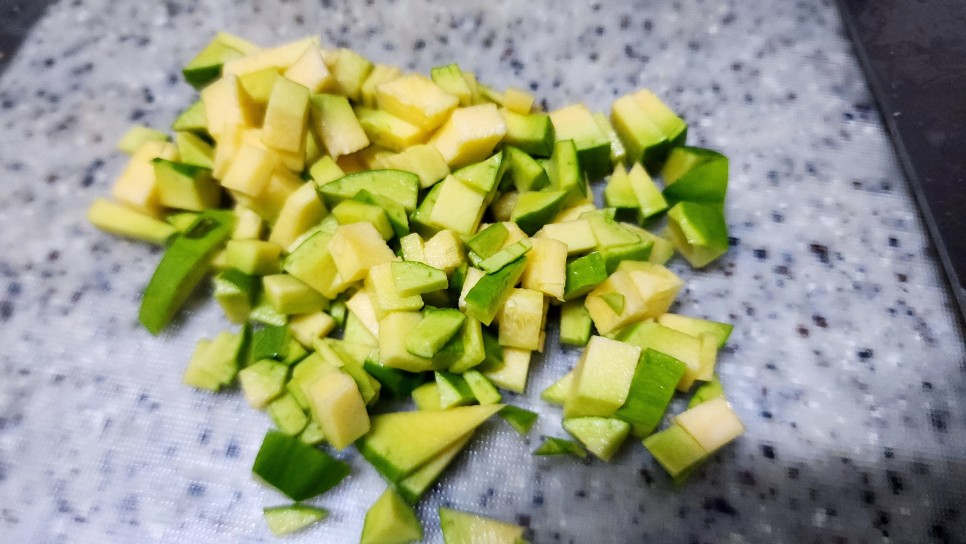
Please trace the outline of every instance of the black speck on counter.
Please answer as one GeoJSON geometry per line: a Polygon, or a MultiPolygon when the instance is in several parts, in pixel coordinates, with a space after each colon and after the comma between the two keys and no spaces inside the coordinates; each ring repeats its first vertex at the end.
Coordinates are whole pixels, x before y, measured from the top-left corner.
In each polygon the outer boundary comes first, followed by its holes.
{"type": "Polygon", "coordinates": [[[225,456],[229,458],[237,458],[240,452],[240,448],[237,442],[232,438],[227,444],[225,450],[225,456]]]}
{"type": "Polygon", "coordinates": [[[206,490],[206,486],[197,482],[193,482],[188,484],[187,491],[187,495],[194,497],[199,497],[204,496],[206,490]]]}

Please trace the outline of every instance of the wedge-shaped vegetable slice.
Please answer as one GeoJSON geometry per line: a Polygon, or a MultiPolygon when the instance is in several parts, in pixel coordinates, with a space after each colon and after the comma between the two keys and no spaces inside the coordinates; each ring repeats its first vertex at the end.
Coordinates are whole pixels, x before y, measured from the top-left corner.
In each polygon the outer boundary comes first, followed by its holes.
{"type": "Polygon", "coordinates": [[[311,498],[332,488],[349,474],[349,465],[312,446],[278,431],[270,430],[266,435],[257,455],[252,469],[254,474],[292,499],[299,501],[311,498]]]}
{"type": "Polygon", "coordinates": [[[478,371],[474,369],[464,372],[462,375],[476,400],[481,404],[496,404],[501,402],[502,398],[499,392],[491,381],[478,371]]]}
{"type": "Polygon", "coordinates": [[[452,509],[440,507],[439,512],[441,527],[445,544],[517,544],[522,538],[524,531],[523,527],[494,519],[452,509]]]}
{"type": "Polygon", "coordinates": [[[560,405],[564,405],[571,392],[573,382],[574,372],[570,371],[541,392],[541,399],[547,402],[560,405]]]}
{"type": "Polygon", "coordinates": [[[263,508],[263,517],[271,532],[276,536],[284,536],[304,529],[315,523],[319,522],[327,517],[328,511],[322,508],[301,504],[280,506],[263,508]]]}
{"type": "Polygon", "coordinates": [[[524,436],[528,434],[538,418],[538,414],[532,411],[521,408],[511,405],[507,405],[497,414],[508,423],[519,433],[524,436]]]}
{"type": "Polygon", "coordinates": [[[390,487],[384,492],[369,509],[366,515],[360,540],[360,544],[406,544],[421,540],[423,535],[422,528],[418,519],[410,506],[390,487]]]}
{"type": "Polygon", "coordinates": [[[460,407],[440,411],[399,412],[372,416],[372,430],[356,444],[363,456],[390,482],[397,482],[418,469],[455,442],[459,440],[501,409],[503,404],[460,407]]]}
{"type": "Polygon", "coordinates": [[[587,453],[584,447],[578,442],[571,440],[554,437],[545,437],[543,441],[540,445],[533,453],[534,455],[545,456],[571,455],[582,459],[586,457],[587,453]]]}
{"type": "Polygon", "coordinates": [[[655,183],[641,163],[635,163],[627,175],[628,182],[634,194],[637,205],[638,217],[638,222],[640,223],[666,210],[669,205],[655,183]]]}
{"type": "Polygon", "coordinates": [[[603,461],[609,461],[629,434],[630,426],[627,422],[615,418],[593,417],[563,419],[562,425],[564,429],[578,440],[592,453],[603,461]]]}
{"type": "Polygon", "coordinates": [[[417,470],[399,481],[394,485],[399,494],[409,503],[415,504],[424,493],[437,481],[444,471],[466,445],[473,435],[472,430],[443,450],[417,470]]]}
{"type": "Polygon", "coordinates": [[[516,222],[523,231],[530,235],[534,234],[551,221],[559,212],[569,194],[565,191],[525,191],[520,193],[511,214],[511,221],[516,222]]]}

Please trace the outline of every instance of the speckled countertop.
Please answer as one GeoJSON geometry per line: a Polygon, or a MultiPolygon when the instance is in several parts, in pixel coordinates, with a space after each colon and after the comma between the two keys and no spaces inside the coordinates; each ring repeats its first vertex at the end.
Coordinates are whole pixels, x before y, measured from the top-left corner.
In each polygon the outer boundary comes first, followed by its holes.
{"type": "MultiPolygon", "coordinates": [[[[672,267],[689,280],[677,310],[733,322],[737,328],[719,366],[725,388],[749,431],[681,489],[675,489],[642,448],[628,443],[611,465],[529,457],[539,434],[559,434],[559,412],[539,402],[536,395],[576,360],[577,351],[556,348],[535,365],[527,395],[515,400],[544,414],[527,444],[505,425],[490,425],[420,509],[429,542],[439,541],[434,508],[444,503],[523,523],[534,543],[717,542],[966,542],[966,422],[963,336],[928,240],[834,7],[830,2],[673,2],[555,3],[550,1],[432,2],[142,2],[65,0],[48,10],[0,80],[0,542],[273,542],[260,518],[260,508],[285,501],[251,479],[249,469],[268,422],[237,394],[207,395],[180,385],[181,372],[196,339],[224,328],[219,309],[199,296],[183,319],[157,339],[136,325],[137,299],[160,253],[95,231],[83,220],[87,205],[108,190],[125,161],[113,144],[132,120],[165,128],[193,94],[177,70],[220,28],[265,44],[317,33],[330,45],[349,46],[376,60],[424,71],[453,60],[498,88],[514,85],[532,89],[552,107],[578,100],[603,110],[617,94],[648,85],[690,120],[690,142],[722,149],[733,161],[727,209],[734,247],[717,265],[696,273],[677,260],[672,267]]],[[[354,472],[347,482],[317,501],[332,511],[328,521],[291,542],[356,542],[365,510],[382,490],[378,475],[351,453],[354,472]]]]}

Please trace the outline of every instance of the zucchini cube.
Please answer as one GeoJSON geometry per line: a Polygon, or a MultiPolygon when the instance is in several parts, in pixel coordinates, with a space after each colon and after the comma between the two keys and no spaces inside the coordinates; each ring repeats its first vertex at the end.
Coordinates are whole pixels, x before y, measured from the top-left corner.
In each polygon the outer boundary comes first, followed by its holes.
{"type": "Polygon", "coordinates": [[[574,370],[574,376],[570,393],[564,405],[564,418],[593,416],[610,417],[623,405],[629,392],[633,375],[640,359],[641,349],[630,344],[594,335],[590,340],[574,370]]]}

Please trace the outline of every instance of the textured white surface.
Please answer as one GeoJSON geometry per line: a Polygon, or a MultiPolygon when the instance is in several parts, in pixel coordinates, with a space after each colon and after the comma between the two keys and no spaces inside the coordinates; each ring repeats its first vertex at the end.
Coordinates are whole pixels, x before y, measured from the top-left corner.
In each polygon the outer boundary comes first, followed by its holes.
{"type": "MultiPolygon", "coordinates": [[[[537,394],[576,361],[578,351],[556,347],[535,363],[527,395],[510,401],[543,415],[526,443],[498,419],[489,424],[419,509],[430,542],[439,541],[435,508],[442,503],[528,524],[532,542],[774,542],[897,542],[956,541],[964,532],[964,376],[963,336],[917,213],[833,6],[818,2],[618,2],[602,4],[531,2],[231,2],[119,2],[75,0],[52,7],[0,80],[0,542],[271,542],[259,509],[286,501],[250,479],[250,466],[268,422],[237,394],[207,395],[180,385],[180,374],[197,337],[214,335],[225,326],[217,307],[199,295],[169,331],[154,339],[136,324],[137,299],[160,254],[98,232],[83,221],[87,205],[106,192],[125,161],[112,145],[134,119],[164,128],[193,97],[177,71],[219,29],[231,30],[264,45],[319,33],[326,45],[349,46],[375,60],[425,72],[435,65],[456,61],[496,88],[513,85],[532,89],[553,108],[577,100],[602,110],[620,93],[647,85],[685,116],[691,128],[688,142],[720,149],[731,158],[731,187],[727,209],[735,247],[718,264],[698,273],[676,260],[672,267],[688,281],[676,311],[733,322],[737,328],[719,366],[725,388],[749,432],[677,491],[638,444],[627,443],[611,464],[531,457],[541,434],[561,435],[558,410],[539,401],[537,394]]],[[[378,475],[350,450],[353,475],[315,502],[332,510],[329,520],[290,542],[357,542],[365,510],[383,490],[378,475]]]]}

